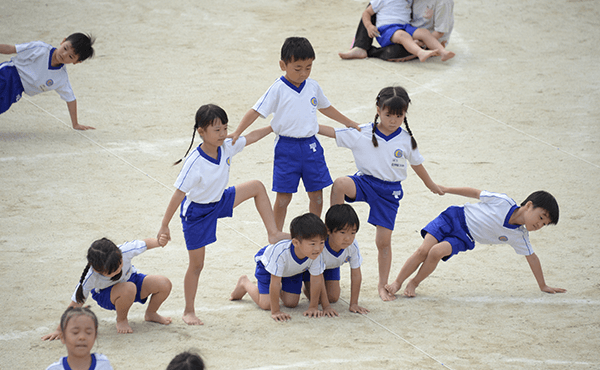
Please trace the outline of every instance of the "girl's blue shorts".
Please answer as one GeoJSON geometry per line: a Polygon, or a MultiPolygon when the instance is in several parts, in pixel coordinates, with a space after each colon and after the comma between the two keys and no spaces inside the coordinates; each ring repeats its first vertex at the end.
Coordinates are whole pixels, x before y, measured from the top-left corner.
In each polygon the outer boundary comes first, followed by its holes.
{"type": "MultiPolygon", "coordinates": [[[[193,250],[201,248],[216,241],[216,236],[217,222],[218,218],[231,217],[233,213],[233,207],[235,199],[235,187],[231,186],[225,190],[221,199],[217,202],[207,204],[191,203],[188,208],[185,216],[180,214],[186,246],[188,250],[193,250]]],[[[184,200],[181,207],[183,208],[184,200]]]]}
{"type": "Polygon", "coordinates": [[[348,176],[354,181],[356,189],[356,199],[344,198],[348,202],[363,201],[369,204],[370,210],[368,220],[369,223],[376,226],[381,226],[391,230],[394,230],[395,221],[399,206],[399,202],[403,196],[403,192],[401,182],[390,182],[379,179],[369,175],[358,175],[348,176]]]}
{"type": "MultiPolygon", "coordinates": [[[[110,298],[111,292],[114,285],[99,291],[92,290],[92,297],[98,304],[101,307],[108,310],[115,310],[115,307],[110,298]]],[[[145,304],[148,297],[141,299],[140,295],[141,293],[143,281],[146,275],[138,272],[139,273],[133,273],[127,282],[131,282],[135,284],[137,289],[136,295],[134,301],[140,303],[145,304]]]]}

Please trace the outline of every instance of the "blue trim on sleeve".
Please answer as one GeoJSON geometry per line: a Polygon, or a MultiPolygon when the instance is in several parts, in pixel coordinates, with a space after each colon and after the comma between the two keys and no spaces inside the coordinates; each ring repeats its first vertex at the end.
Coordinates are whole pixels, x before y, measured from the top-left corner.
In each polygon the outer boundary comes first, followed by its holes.
{"type": "Polygon", "coordinates": [[[280,78],[282,82],[283,82],[289,87],[298,93],[300,93],[304,87],[306,83],[306,80],[302,82],[302,84],[298,87],[297,87],[292,83],[287,80],[284,76],[281,76],[280,78]]]}

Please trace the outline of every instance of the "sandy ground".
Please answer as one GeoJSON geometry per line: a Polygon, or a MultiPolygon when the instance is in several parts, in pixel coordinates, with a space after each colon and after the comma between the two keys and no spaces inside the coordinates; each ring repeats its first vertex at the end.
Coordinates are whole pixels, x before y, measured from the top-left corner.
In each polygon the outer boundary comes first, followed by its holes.
{"type": "MultiPolygon", "coordinates": [[[[0,42],[12,44],[40,39],[56,45],[71,32],[84,31],[97,35],[96,58],[68,69],[79,107],[80,123],[97,127],[97,131],[73,132],[65,105],[54,92],[24,99],[0,117],[0,328],[0,369],[42,369],[67,353],[61,342],[42,342],[40,337],[54,329],[86,262],[85,253],[91,241],[106,236],[117,242],[155,236],[180,167],[170,165],[185,153],[191,137],[194,113],[200,105],[213,102],[227,109],[233,127],[279,74],[279,49],[286,36],[301,35],[310,39],[318,55],[312,73],[336,108],[357,121],[369,122],[375,114],[374,99],[380,88],[396,83],[407,88],[413,101],[408,116],[429,173],[440,185],[464,185],[507,193],[519,202],[534,190],[545,189],[556,195],[561,207],[560,223],[530,235],[549,285],[569,289],[564,295],[550,295],[540,292],[525,260],[508,246],[480,246],[441,265],[419,288],[417,298],[384,303],[377,296],[377,256],[373,227],[366,223],[368,209],[363,203],[355,206],[364,224],[357,236],[364,259],[360,304],[372,310],[366,317],[348,312],[349,271],[342,273],[342,300],[334,305],[340,318],[307,319],[301,315],[309,303],[304,298],[296,309],[285,309],[294,319],[278,324],[248,298],[230,303],[229,296],[240,274],[253,275],[253,256],[267,239],[252,202],[240,205],[232,218],[220,221],[217,242],[209,246],[196,303],[204,327],[189,327],[181,321],[187,255],[178,219],[171,223],[173,240],[166,248],[149,251],[133,260],[141,272],[166,275],[175,285],[161,312],[175,319],[168,328],[143,321],[144,306],[134,305],[129,316],[135,334],[117,335],[114,325],[114,313],[100,309],[92,299],[89,303],[102,321],[95,350],[108,356],[115,369],[164,369],[174,354],[192,347],[200,351],[210,369],[358,368],[363,369],[600,369],[600,256],[595,242],[600,238],[598,211],[600,204],[600,122],[599,2],[591,0],[509,0],[496,3],[473,0],[456,0],[456,24],[449,48],[458,55],[452,61],[396,64],[378,60],[342,61],[336,53],[349,47],[365,1],[338,0],[326,1],[143,1],[3,0],[0,4],[0,42]]],[[[409,173],[393,239],[392,277],[420,243],[419,229],[449,205],[467,201],[454,195],[439,197],[429,193],[414,173],[409,173]]],[[[273,135],[247,148],[233,160],[230,184],[259,178],[270,190],[273,135]]],[[[355,172],[352,155],[327,138],[322,139],[333,178],[355,172]]],[[[308,199],[302,190],[294,197],[287,220],[307,211],[308,199]]],[[[258,120],[253,127],[266,126],[270,120],[258,120]]],[[[321,123],[340,125],[320,116],[321,123]]]]}

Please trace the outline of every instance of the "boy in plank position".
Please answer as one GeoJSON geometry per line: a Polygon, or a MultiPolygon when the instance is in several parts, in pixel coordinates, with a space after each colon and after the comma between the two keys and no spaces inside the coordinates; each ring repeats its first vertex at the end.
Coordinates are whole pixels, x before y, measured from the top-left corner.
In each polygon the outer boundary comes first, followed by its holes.
{"type": "MultiPolygon", "coordinates": [[[[253,284],[246,275],[240,277],[234,290],[231,294],[231,300],[240,300],[247,293],[260,308],[271,311],[272,318],[276,321],[286,321],[291,319],[290,315],[280,311],[280,298],[284,306],[292,308],[298,306],[302,285],[302,276],[304,271],[309,271],[311,276],[311,282],[314,287],[311,298],[309,309],[304,312],[304,316],[319,317],[323,315],[323,311],[318,310],[319,296],[323,287],[323,273],[325,266],[321,254],[327,234],[327,228],[319,217],[311,213],[307,213],[293,219],[290,225],[291,240],[283,240],[275,244],[271,244],[261,249],[255,256],[257,285],[253,284]]],[[[328,302],[323,304],[323,309],[328,312],[330,308],[328,302]]]]}
{"type": "Polygon", "coordinates": [[[416,289],[422,281],[434,271],[440,260],[446,261],[457,253],[473,249],[476,242],[486,244],[509,244],[515,249],[516,253],[525,256],[541,290],[548,293],[564,293],[566,289],[549,287],[545,282],[540,262],[529,241],[529,231],[536,231],[549,224],[557,224],[559,217],[559,207],[554,197],[546,191],[537,191],[531,194],[518,206],[515,201],[504,194],[496,193],[465,187],[440,187],[443,192],[479,199],[478,203],[467,203],[463,206],[452,206],[448,208],[426,226],[421,232],[424,239],[423,243],[405,263],[395,281],[385,286],[390,294],[395,294],[410,275],[419,268],[417,275],[409,281],[404,291],[405,296],[414,298],[416,289]]]}

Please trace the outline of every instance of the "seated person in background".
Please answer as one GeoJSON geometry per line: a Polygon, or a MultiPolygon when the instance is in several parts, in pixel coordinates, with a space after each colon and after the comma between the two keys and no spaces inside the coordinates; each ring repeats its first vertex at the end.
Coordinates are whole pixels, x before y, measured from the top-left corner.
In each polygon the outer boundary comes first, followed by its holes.
{"type": "MultiPolygon", "coordinates": [[[[427,28],[436,39],[445,47],[449,41],[454,24],[453,8],[454,4],[454,0],[414,0],[412,7],[412,18],[410,23],[414,28],[427,28]]],[[[369,35],[361,18],[357,29],[353,46],[350,50],[338,54],[343,59],[362,59],[368,57],[374,57],[389,61],[406,61],[416,58],[416,56],[408,52],[402,45],[394,44],[381,48],[372,45],[373,39],[369,35]]],[[[376,15],[372,15],[371,21],[374,25],[376,22],[376,15]]]]}

